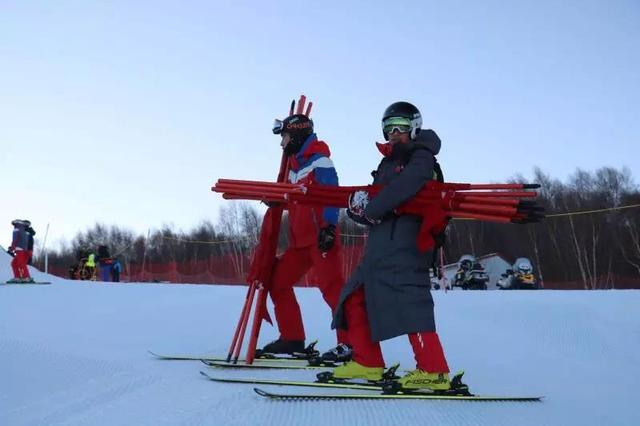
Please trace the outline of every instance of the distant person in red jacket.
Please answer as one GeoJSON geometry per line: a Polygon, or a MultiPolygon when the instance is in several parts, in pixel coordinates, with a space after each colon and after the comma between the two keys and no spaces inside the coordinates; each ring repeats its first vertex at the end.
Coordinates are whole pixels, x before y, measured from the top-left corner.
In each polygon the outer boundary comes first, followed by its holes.
{"type": "MultiPolygon", "coordinates": [[[[301,313],[293,288],[294,284],[299,281],[310,268],[314,267],[322,296],[331,309],[335,308],[344,281],[341,254],[341,246],[337,224],[338,218],[338,209],[331,207],[313,207],[297,204],[288,204],[289,234],[289,246],[282,256],[278,258],[274,267],[269,293],[274,304],[275,315],[280,334],[278,339],[266,345],[261,351],[265,353],[286,353],[291,354],[304,351],[306,339],[301,313]]],[[[338,185],[338,177],[330,156],[330,150],[326,143],[318,139],[313,129],[313,121],[304,114],[294,114],[282,121],[276,120],[272,131],[282,137],[281,145],[288,158],[288,182],[300,184],[317,183],[327,185],[338,185]]],[[[347,343],[347,332],[339,330],[337,334],[338,345],[321,356],[326,360],[341,361],[350,360],[351,350],[347,343]]]]}
{"type": "Polygon", "coordinates": [[[8,250],[8,252],[14,256],[11,265],[14,274],[14,278],[8,281],[8,283],[24,283],[35,282],[30,276],[27,265],[30,257],[29,244],[29,234],[27,231],[31,224],[29,220],[20,220],[16,219],[10,223],[14,226],[12,238],[12,242],[8,250]]]}

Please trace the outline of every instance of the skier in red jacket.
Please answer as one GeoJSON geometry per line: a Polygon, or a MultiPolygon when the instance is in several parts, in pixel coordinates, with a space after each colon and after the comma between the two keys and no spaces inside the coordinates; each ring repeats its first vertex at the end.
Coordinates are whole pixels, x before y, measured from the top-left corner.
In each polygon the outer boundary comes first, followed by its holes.
{"type": "Polygon", "coordinates": [[[29,273],[28,267],[27,267],[31,254],[29,250],[29,234],[27,231],[31,224],[29,220],[20,220],[16,219],[10,223],[14,226],[12,238],[12,242],[8,250],[14,257],[11,263],[14,275],[14,279],[7,281],[10,283],[25,283],[34,282],[29,273]]]}
{"type": "MultiPolygon", "coordinates": [[[[274,305],[275,315],[280,335],[278,339],[264,346],[261,353],[286,353],[291,354],[305,352],[305,333],[300,309],[293,290],[293,285],[300,280],[310,268],[314,267],[320,290],[324,299],[333,311],[336,306],[344,280],[338,224],[338,209],[331,207],[312,207],[293,203],[288,205],[289,233],[289,246],[282,256],[277,259],[272,276],[272,283],[269,292],[274,305]]],[[[288,157],[288,174],[287,179],[288,183],[307,184],[315,183],[327,185],[338,185],[338,177],[330,156],[330,150],[326,143],[319,140],[313,130],[313,122],[308,116],[301,114],[294,114],[281,121],[277,119],[272,132],[282,136],[281,146],[288,157]]],[[[345,361],[350,359],[351,351],[346,339],[347,332],[338,329],[337,336],[338,346],[322,354],[323,360],[345,361]]]]}

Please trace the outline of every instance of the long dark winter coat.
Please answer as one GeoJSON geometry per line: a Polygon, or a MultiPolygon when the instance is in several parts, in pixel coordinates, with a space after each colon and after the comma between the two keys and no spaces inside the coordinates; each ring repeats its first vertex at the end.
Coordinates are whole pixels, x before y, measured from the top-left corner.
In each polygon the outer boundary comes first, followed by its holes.
{"type": "Polygon", "coordinates": [[[393,151],[382,160],[374,174],[374,184],[386,185],[370,202],[365,211],[367,216],[373,219],[383,219],[380,224],[371,226],[363,258],[359,266],[344,286],[334,316],[333,327],[347,328],[343,302],[357,289],[364,285],[367,312],[373,341],[381,341],[405,334],[424,331],[435,331],[433,300],[430,293],[429,267],[432,261],[433,251],[421,252],[417,249],[416,240],[422,221],[419,216],[393,214],[394,209],[411,198],[430,180],[434,178],[434,156],[440,151],[440,140],[433,130],[422,130],[410,144],[393,146],[393,151]]]}

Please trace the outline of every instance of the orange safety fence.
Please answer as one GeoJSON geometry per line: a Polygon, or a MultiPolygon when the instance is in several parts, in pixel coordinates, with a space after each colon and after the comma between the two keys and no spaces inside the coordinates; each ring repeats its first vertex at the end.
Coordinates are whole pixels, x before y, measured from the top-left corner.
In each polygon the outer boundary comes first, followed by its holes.
{"type": "MultiPolygon", "coordinates": [[[[120,282],[162,282],[180,284],[186,283],[197,284],[221,284],[246,285],[246,274],[248,273],[251,259],[248,255],[236,255],[213,256],[206,259],[181,262],[155,262],[133,263],[122,262],[122,269],[120,276],[120,282]]],[[[361,258],[364,248],[364,244],[356,244],[342,247],[343,271],[345,278],[349,277],[361,258]]],[[[316,286],[317,281],[315,272],[312,267],[297,285],[300,286],[316,286]]],[[[48,273],[64,278],[69,278],[68,268],[56,265],[50,265],[48,273]]],[[[100,279],[99,271],[96,275],[100,279]]]]}

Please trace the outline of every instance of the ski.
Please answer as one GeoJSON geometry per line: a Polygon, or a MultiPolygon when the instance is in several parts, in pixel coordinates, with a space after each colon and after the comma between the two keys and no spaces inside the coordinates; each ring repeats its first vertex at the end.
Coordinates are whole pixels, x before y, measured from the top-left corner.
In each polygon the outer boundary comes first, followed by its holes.
{"type": "Polygon", "coordinates": [[[265,352],[261,349],[256,349],[255,354],[255,359],[287,360],[306,361],[313,359],[316,359],[320,357],[320,353],[315,347],[319,340],[314,340],[305,348],[300,352],[295,352],[290,355],[276,354],[268,352],[265,352]]]}
{"type": "MultiPolygon", "coordinates": [[[[296,352],[290,355],[277,354],[262,352],[260,349],[256,350],[256,354],[254,361],[274,362],[278,363],[279,362],[310,362],[311,359],[315,360],[319,358],[319,352],[315,349],[318,340],[311,342],[302,352],[296,352]]],[[[220,362],[227,363],[227,357],[208,354],[159,354],[149,350],[148,352],[155,357],[164,360],[204,360],[214,362],[220,362]]],[[[235,362],[245,362],[245,359],[239,359],[235,362]]]]}
{"type": "Polygon", "coordinates": [[[36,285],[49,285],[52,283],[50,282],[23,282],[25,283],[19,282],[3,282],[5,283],[0,283],[0,285],[5,286],[17,286],[36,285]]]}
{"type": "Polygon", "coordinates": [[[254,384],[263,384],[287,386],[317,387],[328,388],[346,388],[350,389],[383,390],[385,384],[398,379],[396,372],[400,365],[395,364],[384,372],[381,380],[377,381],[361,382],[348,379],[333,378],[333,371],[325,371],[317,374],[317,380],[313,382],[306,381],[277,380],[253,378],[222,378],[213,376],[205,372],[199,372],[204,376],[213,381],[229,383],[254,384]]]}
{"type": "Polygon", "coordinates": [[[201,361],[209,367],[237,369],[323,369],[336,367],[334,364],[326,365],[328,364],[318,365],[310,365],[307,363],[296,363],[288,364],[282,361],[285,360],[278,360],[278,362],[260,363],[262,360],[256,360],[258,363],[253,364],[239,363],[228,363],[226,361],[211,361],[203,359],[201,361]]]}
{"type": "Polygon", "coordinates": [[[266,398],[274,400],[358,400],[384,399],[397,400],[407,399],[414,400],[454,400],[477,401],[510,401],[527,402],[540,401],[543,397],[501,396],[463,395],[453,394],[422,394],[418,393],[406,394],[384,394],[380,393],[360,394],[287,394],[268,392],[259,388],[254,388],[254,391],[259,395],[266,398]]]}
{"type": "MultiPolygon", "coordinates": [[[[204,360],[214,362],[227,362],[226,357],[219,356],[208,354],[180,354],[176,353],[172,354],[159,354],[149,350],[148,353],[161,360],[188,360],[199,361],[204,360]]],[[[258,358],[254,361],[275,362],[294,361],[303,362],[307,361],[303,359],[289,358],[258,358]]],[[[244,359],[239,359],[238,362],[244,362],[244,359]]]]}
{"type": "Polygon", "coordinates": [[[205,372],[202,371],[199,373],[211,381],[225,383],[274,385],[283,386],[317,387],[324,388],[340,388],[366,390],[382,390],[382,386],[375,384],[359,383],[321,382],[317,381],[315,382],[297,381],[275,380],[252,378],[222,378],[209,375],[205,372]]]}

